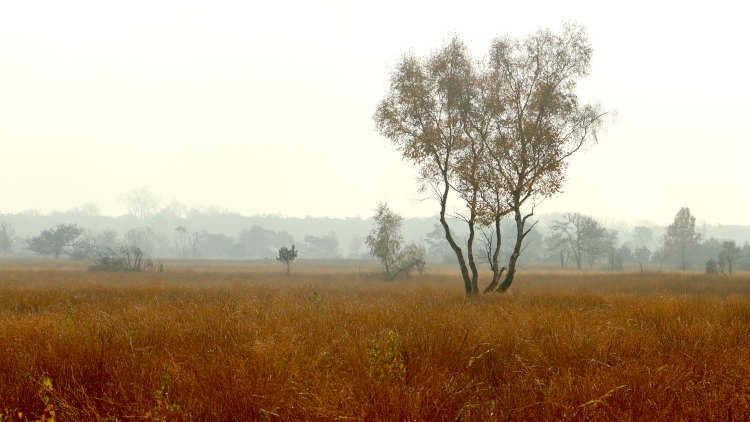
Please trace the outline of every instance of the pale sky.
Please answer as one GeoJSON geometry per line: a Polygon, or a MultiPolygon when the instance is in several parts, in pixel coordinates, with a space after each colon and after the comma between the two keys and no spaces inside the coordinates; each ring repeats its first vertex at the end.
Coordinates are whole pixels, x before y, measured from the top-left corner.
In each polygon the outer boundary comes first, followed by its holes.
{"type": "Polygon", "coordinates": [[[106,214],[123,214],[122,194],[146,185],[166,202],[177,200],[193,207],[214,206],[246,214],[275,213],[290,216],[369,216],[378,201],[385,200],[403,216],[432,216],[438,205],[417,193],[416,172],[374,128],[373,112],[386,91],[391,69],[405,51],[426,55],[455,33],[463,38],[477,58],[485,55],[493,38],[505,34],[522,37],[543,26],[558,30],[564,21],[577,21],[586,27],[595,52],[590,77],[581,84],[581,96],[617,114],[597,143],[573,159],[563,193],[539,206],[539,212],[576,211],[613,220],[669,222],[681,206],[689,206],[701,222],[750,225],[750,199],[746,186],[750,148],[747,113],[750,97],[747,10],[733,2],[627,2],[341,1],[258,2],[246,1],[9,1],[0,2],[0,213],[34,209],[44,212],[69,209],[92,201],[106,214]]]}

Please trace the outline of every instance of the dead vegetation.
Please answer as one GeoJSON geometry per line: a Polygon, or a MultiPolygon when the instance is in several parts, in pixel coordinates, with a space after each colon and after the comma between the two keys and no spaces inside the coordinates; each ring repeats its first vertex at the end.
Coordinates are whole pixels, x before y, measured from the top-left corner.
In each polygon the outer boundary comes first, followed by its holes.
{"type": "Polygon", "coordinates": [[[9,418],[38,419],[53,411],[57,420],[307,420],[326,421],[438,420],[455,421],[516,420],[748,420],[750,410],[750,276],[719,277],[675,274],[622,274],[524,273],[509,294],[487,296],[467,303],[455,275],[431,274],[405,282],[388,283],[357,279],[356,273],[341,270],[300,272],[288,278],[280,274],[200,271],[161,273],[100,273],[75,270],[55,271],[0,270],[0,413],[9,418]]]}

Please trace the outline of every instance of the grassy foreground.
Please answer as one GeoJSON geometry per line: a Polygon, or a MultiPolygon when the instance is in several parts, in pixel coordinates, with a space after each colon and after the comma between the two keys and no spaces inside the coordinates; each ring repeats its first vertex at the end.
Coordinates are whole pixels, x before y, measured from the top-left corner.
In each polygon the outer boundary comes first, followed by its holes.
{"type": "Polygon", "coordinates": [[[405,282],[388,283],[360,279],[351,270],[310,271],[287,278],[268,272],[189,271],[141,274],[105,274],[71,270],[22,269],[0,270],[0,414],[12,420],[34,420],[54,414],[57,421],[90,420],[251,420],[378,421],[595,420],[599,421],[750,420],[750,276],[717,277],[675,274],[616,274],[522,273],[508,295],[491,295],[468,304],[456,275],[431,274],[405,282]]]}

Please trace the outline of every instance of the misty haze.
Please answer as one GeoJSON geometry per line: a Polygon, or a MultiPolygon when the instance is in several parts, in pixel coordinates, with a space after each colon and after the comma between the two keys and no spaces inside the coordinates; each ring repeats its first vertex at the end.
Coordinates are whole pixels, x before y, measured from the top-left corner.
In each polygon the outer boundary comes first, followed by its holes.
{"type": "Polygon", "coordinates": [[[177,420],[348,421],[597,421],[750,420],[750,201],[742,189],[750,153],[743,114],[750,92],[745,80],[745,10],[731,3],[704,5],[645,3],[547,2],[539,4],[314,1],[267,4],[248,2],[74,2],[12,2],[0,6],[0,135],[3,157],[0,197],[0,421],[177,420]]]}

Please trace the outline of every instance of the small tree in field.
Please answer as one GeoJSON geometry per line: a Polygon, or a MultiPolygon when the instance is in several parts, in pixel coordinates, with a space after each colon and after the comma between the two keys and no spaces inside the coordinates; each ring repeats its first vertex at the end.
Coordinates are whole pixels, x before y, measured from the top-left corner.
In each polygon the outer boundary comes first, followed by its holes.
{"type": "Polygon", "coordinates": [[[742,249],[738,247],[734,241],[724,241],[722,244],[722,248],[719,254],[719,267],[726,268],[728,273],[732,275],[735,262],[742,257],[742,249]]]}
{"type": "Polygon", "coordinates": [[[365,241],[370,250],[370,254],[380,260],[384,267],[386,278],[394,269],[399,251],[403,242],[403,237],[401,234],[402,217],[391,211],[385,203],[379,203],[374,218],[374,226],[371,232],[365,241]]]}
{"type": "Polygon", "coordinates": [[[277,261],[281,262],[285,265],[286,271],[287,276],[290,276],[290,267],[292,262],[296,259],[298,255],[298,251],[296,250],[294,245],[292,245],[291,248],[281,247],[278,252],[277,261]]]}
{"type": "Polygon", "coordinates": [[[665,250],[678,256],[679,260],[679,266],[682,271],[687,270],[688,259],[690,252],[696,248],[700,239],[700,235],[696,232],[695,227],[696,218],[691,213],[689,208],[683,207],[678,211],[672,224],[668,226],[664,238],[664,242],[665,250]]]}
{"type": "Polygon", "coordinates": [[[648,262],[651,256],[651,252],[646,246],[642,246],[635,249],[634,256],[639,265],[641,273],[643,272],[643,263],[648,262]]]}
{"type": "Polygon", "coordinates": [[[384,280],[393,280],[401,274],[407,275],[411,270],[416,269],[421,273],[425,264],[425,248],[414,244],[402,247],[403,239],[401,232],[402,217],[390,210],[386,203],[379,203],[374,218],[375,225],[365,241],[370,250],[370,254],[380,260],[384,268],[384,280]]]}

